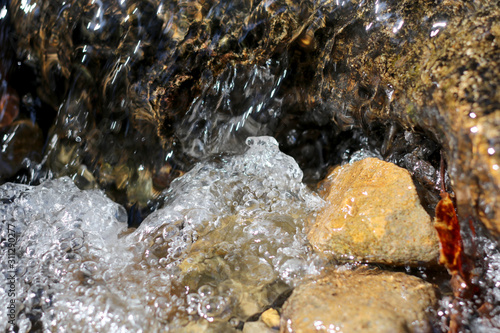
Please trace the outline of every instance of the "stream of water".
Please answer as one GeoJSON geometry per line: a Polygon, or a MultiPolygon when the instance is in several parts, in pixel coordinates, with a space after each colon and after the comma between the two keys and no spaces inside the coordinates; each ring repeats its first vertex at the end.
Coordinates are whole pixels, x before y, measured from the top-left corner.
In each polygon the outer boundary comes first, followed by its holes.
{"type": "MultiPolygon", "coordinates": [[[[401,125],[402,115],[391,113],[407,101],[400,96],[402,87],[382,83],[376,68],[382,62],[400,69],[415,60],[390,58],[383,49],[363,53],[378,34],[394,55],[423,36],[431,42],[446,32],[454,11],[428,13],[415,4],[393,1],[215,1],[123,0],[111,1],[15,0],[0,2],[0,226],[0,331],[103,332],[226,332],[242,330],[245,323],[269,307],[279,308],[297,285],[331,267],[346,270],[369,264],[330,262],[312,250],[307,240],[307,227],[326,204],[315,189],[331,167],[375,156],[410,170],[424,208],[433,216],[442,183],[451,190],[450,174],[439,173],[441,153],[453,150],[439,141],[448,127],[434,124],[434,109],[414,115],[414,105],[404,105],[409,120],[430,125],[428,129],[401,125]],[[359,70],[359,58],[369,58],[367,70],[359,70]]],[[[487,229],[477,225],[475,238],[467,228],[464,232],[465,248],[475,261],[474,282],[481,289],[481,299],[455,300],[444,268],[382,266],[386,270],[402,270],[436,284],[443,293],[436,308],[428,311],[433,330],[447,332],[450,319],[458,317],[465,332],[500,332],[500,251],[487,229]]],[[[456,172],[464,162],[458,158],[447,172],[456,172]]],[[[485,217],[495,216],[485,198],[485,217]]],[[[414,64],[408,76],[419,70],[414,64]]],[[[468,173],[461,180],[475,179],[468,173]]],[[[495,195],[494,185],[486,189],[495,195]]]]}

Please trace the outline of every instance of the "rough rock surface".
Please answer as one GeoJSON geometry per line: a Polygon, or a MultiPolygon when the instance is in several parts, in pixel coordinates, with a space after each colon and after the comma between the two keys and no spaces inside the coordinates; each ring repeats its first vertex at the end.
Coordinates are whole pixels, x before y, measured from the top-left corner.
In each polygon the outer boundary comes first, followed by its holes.
{"type": "Polygon", "coordinates": [[[416,277],[407,275],[403,273],[383,272],[349,272],[329,274],[318,280],[297,287],[284,305],[281,320],[281,332],[294,332],[341,331],[345,333],[352,332],[426,332],[431,329],[427,319],[426,310],[436,302],[436,295],[434,287],[416,277]]]}
{"type": "Polygon", "coordinates": [[[308,235],[309,240],[316,250],[327,253],[337,259],[351,259],[379,263],[397,264],[401,265],[432,262],[436,260],[439,248],[437,236],[430,217],[420,204],[416,190],[408,171],[388,162],[373,158],[369,158],[337,168],[328,176],[329,188],[325,197],[329,203],[318,216],[308,235]]]}

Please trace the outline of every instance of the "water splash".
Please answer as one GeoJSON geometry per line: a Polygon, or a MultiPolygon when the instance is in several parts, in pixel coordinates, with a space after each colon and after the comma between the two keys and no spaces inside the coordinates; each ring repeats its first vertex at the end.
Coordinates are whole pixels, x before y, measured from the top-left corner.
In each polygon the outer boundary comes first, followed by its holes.
{"type": "Polygon", "coordinates": [[[2,265],[0,296],[0,329],[9,330],[7,306],[13,298],[16,310],[16,324],[20,331],[43,328],[58,331],[62,326],[67,329],[117,332],[158,331],[165,326],[174,330],[198,323],[198,330],[208,324],[214,329],[231,330],[232,326],[258,312],[307,274],[317,274],[322,266],[306,245],[305,228],[306,219],[322,206],[322,201],[301,183],[302,173],[293,159],[279,151],[276,140],[269,137],[248,138],[248,150],[243,154],[201,164],[175,181],[167,192],[164,207],[151,214],[137,230],[131,233],[126,230],[126,214],[123,208],[96,190],[80,191],[68,177],[46,182],[37,187],[9,183],[0,187],[0,197],[2,201],[0,230],[2,265]],[[8,232],[15,229],[15,297],[9,296],[4,286],[8,285],[8,232]]]}

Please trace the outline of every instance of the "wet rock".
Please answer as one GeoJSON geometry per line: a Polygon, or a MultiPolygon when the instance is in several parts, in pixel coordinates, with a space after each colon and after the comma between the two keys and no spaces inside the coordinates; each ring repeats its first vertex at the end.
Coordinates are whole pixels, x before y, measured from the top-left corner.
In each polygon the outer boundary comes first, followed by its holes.
{"type": "MultiPolygon", "coordinates": [[[[260,312],[282,293],[287,289],[286,285],[274,283],[279,277],[270,264],[263,258],[257,257],[251,247],[254,240],[245,235],[245,225],[237,225],[246,222],[234,217],[222,222],[222,226],[195,242],[190,249],[186,257],[178,267],[185,276],[183,280],[191,289],[195,290],[206,284],[215,284],[219,281],[224,281],[225,286],[235,298],[232,305],[232,313],[244,319],[260,312]],[[235,239],[240,248],[236,248],[235,239]]],[[[273,244],[267,240],[260,238],[260,242],[262,246],[270,248],[273,244]]]]}
{"type": "Polygon", "coordinates": [[[268,327],[273,328],[279,328],[280,320],[280,316],[277,310],[271,308],[262,313],[261,318],[261,319],[268,327]]]}
{"type": "MultiPolygon", "coordinates": [[[[345,24],[336,31],[332,48],[323,50],[324,57],[316,62],[325,66],[335,66],[326,75],[330,78],[320,80],[317,86],[327,98],[322,100],[330,110],[337,125],[346,128],[359,125],[369,131],[375,129],[378,124],[396,124],[405,130],[424,133],[440,145],[446,156],[453,188],[456,194],[458,214],[466,226],[470,217],[480,220],[497,235],[500,230],[499,195],[500,182],[498,145],[500,134],[499,125],[500,97],[498,93],[500,60],[499,10],[498,1],[479,1],[473,4],[466,4],[461,1],[428,2],[424,1],[402,1],[384,4],[383,9],[374,1],[356,13],[354,19],[345,19],[345,24]]],[[[394,135],[387,135],[387,155],[391,155],[391,147],[400,145],[401,140],[394,140],[394,135]]],[[[314,92],[316,88],[310,85],[310,91],[314,92]]]]}
{"type": "Polygon", "coordinates": [[[261,321],[250,321],[246,323],[245,322],[245,326],[243,326],[243,333],[274,333],[278,332],[278,331],[268,327],[266,324],[261,321]]]}
{"type": "Polygon", "coordinates": [[[161,264],[174,266],[181,285],[189,292],[186,298],[186,310],[190,320],[228,321],[232,318],[242,321],[261,313],[307,274],[316,274],[315,258],[306,241],[306,219],[323,204],[322,200],[301,182],[302,172],[294,160],[279,151],[277,141],[270,137],[252,137],[247,140],[248,150],[243,154],[200,164],[173,183],[166,195],[167,199],[164,207],[156,211],[146,218],[133,237],[133,243],[151,244],[149,256],[161,264]]]}
{"type": "MultiPolygon", "coordinates": [[[[14,90],[9,87],[3,87],[7,85],[5,80],[0,80],[0,129],[11,124],[17,117],[19,113],[19,98],[17,94],[14,90]]],[[[0,79],[2,78],[2,74],[0,71],[0,79]]]]}
{"type": "Polygon", "coordinates": [[[28,169],[41,160],[43,144],[43,137],[42,132],[38,125],[28,120],[19,120],[14,122],[4,129],[6,131],[0,131],[1,136],[0,141],[2,148],[0,152],[0,183],[13,176],[23,168],[28,169]]]}
{"type": "Polygon", "coordinates": [[[275,333],[278,331],[268,327],[264,322],[260,321],[256,321],[256,322],[246,322],[243,328],[243,333],[275,333]]]}
{"type": "Polygon", "coordinates": [[[408,171],[393,164],[374,158],[367,158],[360,161],[336,168],[327,178],[328,186],[326,197],[329,204],[318,216],[308,234],[308,239],[315,249],[337,259],[359,260],[369,262],[403,265],[435,262],[438,255],[439,246],[437,236],[430,217],[422,207],[414,185],[408,171]]]}
{"type": "Polygon", "coordinates": [[[432,285],[416,277],[407,275],[403,273],[361,271],[355,272],[332,273],[317,280],[309,282],[296,288],[283,307],[281,323],[281,332],[314,332],[321,331],[330,332],[341,331],[345,333],[352,332],[430,332],[431,328],[427,318],[427,309],[433,306],[436,302],[436,292],[432,285]]]}

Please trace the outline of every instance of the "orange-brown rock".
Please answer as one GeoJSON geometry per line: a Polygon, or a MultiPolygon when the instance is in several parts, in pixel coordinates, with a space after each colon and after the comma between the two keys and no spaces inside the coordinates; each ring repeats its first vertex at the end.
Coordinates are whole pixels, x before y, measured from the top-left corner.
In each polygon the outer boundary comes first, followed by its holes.
{"type": "Polygon", "coordinates": [[[284,305],[281,320],[281,332],[335,332],[340,331],[345,333],[354,332],[427,332],[431,330],[427,317],[427,310],[436,303],[436,292],[432,285],[416,277],[401,273],[388,272],[354,271],[356,272],[331,273],[319,279],[297,287],[284,305]]]}
{"type": "Polygon", "coordinates": [[[401,265],[430,263],[436,261],[439,248],[437,236],[430,217],[421,205],[414,185],[408,171],[393,164],[374,158],[368,158],[351,164],[336,168],[328,177],[329,187],[326,191],[327,206],[320,213],[308,234],[309,241],[317,251],[322,252],[336,259],[357,260],[369,262],[401,265]]]}

